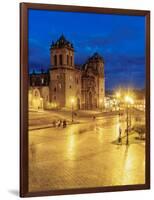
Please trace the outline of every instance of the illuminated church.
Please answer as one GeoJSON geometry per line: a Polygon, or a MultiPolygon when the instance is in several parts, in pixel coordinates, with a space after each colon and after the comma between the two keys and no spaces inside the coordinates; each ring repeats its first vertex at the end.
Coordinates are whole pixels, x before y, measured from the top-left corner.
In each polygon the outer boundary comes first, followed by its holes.
{"type": "Polygon", "coordinates": [[[43,71],[39,74],[34,72],[29,75],[29,107],[37,109],[41,108],[45,109],[56,108],[70,108],[73,106],[77,109],[94,110],[98,108],[103,108],[104,106],[105,87],[104,86],[104,61],[102,57],[98,53],[94,53],[81,67],[76,66],[74,62],[74,48],[72,43],[71,43],[62,35],[56,42],[52,42],[50,49],[50,61],[51,65],[48,72],[44,73],[43,71]]]}

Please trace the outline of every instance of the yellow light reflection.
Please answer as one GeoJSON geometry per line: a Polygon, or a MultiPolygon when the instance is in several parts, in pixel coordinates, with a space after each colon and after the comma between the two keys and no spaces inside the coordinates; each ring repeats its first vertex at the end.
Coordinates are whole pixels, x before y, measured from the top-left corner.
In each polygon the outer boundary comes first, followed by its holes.
{"type": "Polygon", "coordinates": [[[67,143],[66,152],[67,150],[66,155],[69,160],[73,160],[75,158],[76,154],[76,139],[77,135],[75,133],[76,131],[76,127],[70,127],[69,133],[68,134],[67,143]]]}

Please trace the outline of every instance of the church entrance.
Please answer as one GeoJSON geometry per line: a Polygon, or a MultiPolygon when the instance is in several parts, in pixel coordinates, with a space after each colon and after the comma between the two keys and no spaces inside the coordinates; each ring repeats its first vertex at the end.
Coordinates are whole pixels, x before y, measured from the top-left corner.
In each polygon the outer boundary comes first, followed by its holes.
{"type": "Polygon", "coordinates": [[[81,99],[77,98],[77,109],[80,109],[80,100],[81,99]]]}
{"type": "Polygon", "coordinates": [[[92,107],[92,94],[93,93],[89,92],[89,96],[88,101],[89,99],[88,105],[88,109],[92,109],[93,105],[92,107]]]}

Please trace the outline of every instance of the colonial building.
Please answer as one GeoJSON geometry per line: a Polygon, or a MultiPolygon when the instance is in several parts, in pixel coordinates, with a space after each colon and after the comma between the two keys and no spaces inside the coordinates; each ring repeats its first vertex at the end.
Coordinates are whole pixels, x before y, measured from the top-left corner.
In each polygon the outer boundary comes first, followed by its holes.
{"type": "Polygon", "coordinates": [[[77,109],[92,109],[103,108],[104,104],[105,87],[104,86],[104,61],[102,57],[97,53],[90,57],[84,65],[80,68],[74,64],[74,49],[73,44],[66,40],[66,38],[62,35],[56,42],[52,42],[50,49],[50,59],[51,65],[48,73],[43,72],[39,74],[34,73],[30,74],[30,93],[29,104],[33,107],[44,108],[55,107],[62,108],[64,107],[69,108],[73,107],[77,109]],[[36,104],[36,100],[34,100],[38,95],[40,99],[40,104],[38,103],[36,104]]]}

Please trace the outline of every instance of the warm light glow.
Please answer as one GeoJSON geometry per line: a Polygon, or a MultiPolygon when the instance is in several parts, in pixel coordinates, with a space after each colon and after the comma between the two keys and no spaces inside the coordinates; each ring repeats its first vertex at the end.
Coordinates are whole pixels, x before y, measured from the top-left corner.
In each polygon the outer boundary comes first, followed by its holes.
{"type": "Polygon", "coordinates": [[[117,92],[116,95],[117,98],[120,98],[121,97],[121,93],[119,92],[117,92]]]}
{"type": "Polygon", "coordinates": [[[100,103],[104,102],[102,101],[104,100],[100,99],[100,103]]]}
{"type": "Polygon", "coordinates": [[[132,97],[128,95],[126,96],[125,97],[125,102],[129,104],[134,104],[134,101],[132,97]]]}
{"type": "Polygon", "coordinates": [[[75,102],[75,98],[73,96],[71,99],[71,104],[74,104],[75,102]]]}

